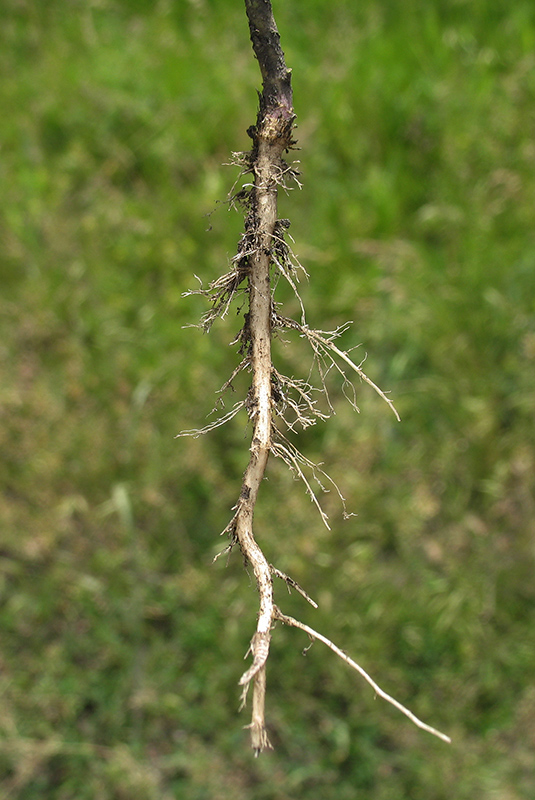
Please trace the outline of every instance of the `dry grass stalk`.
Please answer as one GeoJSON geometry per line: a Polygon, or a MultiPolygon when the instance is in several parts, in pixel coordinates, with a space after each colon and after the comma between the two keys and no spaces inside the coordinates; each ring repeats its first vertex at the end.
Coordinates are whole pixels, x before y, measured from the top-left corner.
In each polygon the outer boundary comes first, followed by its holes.
{"type": "Polygon", "coordinates": [[[208,285],[193,292],[203,294],[210,300],[211,307],[201,320],[201,327],[207,331],[218,317],[224,317],[237,297],[246,296],[247,308],[243,326],[235,338],[242,360],[222,388],[223,393],[241,371],[251,372],[251,385],[246,399],[236,403],[230,411],[199,430],[187,431],[179,435],[198,435],[206,433],[234,418],[242,408],[246,409],[252,428],[250,455],[233,517],[223,532],[229,535],[230,543],[222,553],[228,553],[238,544],[246,563],[252,567],[259,595],[259,607],[256,630],[250,644],[252,663],[240,679],[243,706],[252,683],[251,745],[256,755],[270,746],[265,723],[266,668],[272,629],[276,620],[298,628],[325,644],[368,681],[379,695],[399,709],[417,725],[445,741],[450,739],[419,720],[407,709],[377,686],[367,673],[326,637],[304,624],[283,614],[273,602],[273,574],[299,592],[313,607],[318,606],[295,581],[269,564],[253,533],[253,516],[259,490],[270,454],[280,457],[303,482],[325,525],[329,527],[327,517],[318,500],[311,481],[324,491],[326,482],[335,488],[344,505],[342,493],[326,472],[303,455],[280,429],[280,423],[291,430],[309,427],[334,412],[327,389],[326,378],[330,372],[337,372],[341,379],[345,395],[357,413],[356,391],[351,374],[371,386],[389,406],[399,421],[399,416],[392,402],[385,394],[335,341],[347,330],[347,325],[330,332],[311,329],[306,323],[304,307],[297,288],[297,270],[301,266],[284,239],[290,222],[278,219],[277,200],[279,187],[287,188],[286,181],[297,176],[295,166],[286,164],[283,156],[296,145],[292,137],[294,118],[290,73],[286,66],[269,0],[245,0],[253,47],[261,69],[263,84],[256,124],[248,130],[253,143],[251,152],[233,154],[242,174],[253,178],[231,197],[231,202],[239,202],[246,210],[245,229],[229,271],[208,285]],[[284,376],[274,367],[271,352],[272,335],[279,330],[294,330],[309,342],[320,378],[320,386],[316,389],[310,382],[284,376]],[[279,315],[273,296],[273,271],[285,278],[298,299],[301,312],[301,322],[279,315]],[[322,396],[328,411],[320,409],[318,401],[322,396]]]}

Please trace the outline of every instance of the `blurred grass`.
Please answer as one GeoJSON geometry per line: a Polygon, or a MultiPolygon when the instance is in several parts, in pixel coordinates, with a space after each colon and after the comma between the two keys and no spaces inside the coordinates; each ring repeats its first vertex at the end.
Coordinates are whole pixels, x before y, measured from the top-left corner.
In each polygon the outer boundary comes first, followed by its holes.
{"type": "MultiPolygon", "coordinates": [[[[236,172],[221,166],[233,151],[248,147],[245,130],[254,120],[258,77],[240,2],[32,2],[5,0],[0,35],[1,100],[0,316],[1,501],[0,506],[0,787],[8,798],[318,798],[474,798],[531,798],[534,789],[534,574],[535,245],[532,222],[535,192],[535,13],[531,3],[433,2],[280,4],[275,10],[294,84],[304,188],[282,200],[282,215],[291,217],[296,250],[312,277],[304,288],[310,323],[325,329],[354,319],[344,344],[363,344],[369,375],[392,393],[404,421],[400,426],[368,391],[359,389],[360,417],[344,406],[340,387],[332,386],[338,416],[301,439],[306,455],[324,461],[359,517],[344,522],[335,497],[325,496],[333,531],[325,531],[298,484],[275,462],[258,509],[258,532],[272,561],[300,581],[322,605],[315,614],[277,587],[283,607],[331,636],[404,703],[455,738],[451,749],[423,735],[383,704],[316,644],[302,660],[299,634],[276,629],[269,672],[268,712],[275,752],[256,762],[249,757],[236,686],[256,612],[255,593],[237,558],[211,568],[247,456],[244,419],[199,440],[173,439],[180,430],[201,424],[236,360],[227,346],[239,322],[233,317],[208,337],[188,328],[204,309],[200,298],[182,299],[183,291],[218,274],[232,255],[242,222],[222,204],[236,172]]],[[[277,356],[296,376],[308,373],[309,355],[295,342],[278,346],[277,356]]]]}

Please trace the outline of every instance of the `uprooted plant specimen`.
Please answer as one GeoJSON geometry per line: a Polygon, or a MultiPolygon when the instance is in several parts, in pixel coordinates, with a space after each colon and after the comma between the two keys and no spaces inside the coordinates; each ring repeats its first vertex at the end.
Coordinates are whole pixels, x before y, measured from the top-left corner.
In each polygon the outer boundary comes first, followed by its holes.
{"type": "Polygon", "coordinates": [[[298,591],[316,608],[315,603],[293,579],[269,564],[253,532],[253,517],[259,489],[270,453],[282,459],[303,482],[327,527],[328,521],[314,490],[315,483],[323,489],[326,481],[336,488],[343,504],[343,496],[324,470],[303,455],[284,433],[286,429],[304,429],[328,417],[333,410],[327,390],[326,377],[331,370],[341,377],[346,397],[358,412],[352,376],[366,382],[384,399],[399,420],[392,402],[363,372],[362,365],[354,362],[349,353],[335,344],[347,326],[328,333],[308,327],[297,286],[300,265],[287,242],[288,220],[278,219],[277,204],[278,191],[297,178],[296,164],[287,164],[283,156],[294,148],[293,130],[295,117],[292,102],[291,74],[286,65],[269,0],[245,0],[253,49],[258,60],[263,81],[256,124],[247,130],[253,144],[249,153],[234,153],[234,162],[240,166],[245,185],[229,199],[245,208],[245,229],[228,272],[195,293],[206,295],[211,307],[201,320],[201,327],[208,332],[216,318],[225,317],[233,301],[240,300],[246,307],[243,326],[234,340],[241,359],[222,389],[227,390],[240,372],[251,373],[251,383],[247,396],[213,422],[198,430],[186,431],[179,435],[200,435],[226,423],[245,408],[252,428],[250,453],[234,515],[224,531],[229,537],[229,543],[223,552],[228,553],[237,545],[254,573],[259,596],[259,609],[256,630],[251,641],[252,664],[240,679],[243,705],[252,682],[251,745],[256,755],[269,746],[265,723],[266,663],[268,658],[272,629],[277,621],[299,628],[325,644],[367,680],[379,695],[398,708],[418,726],[448,742],[448,737],[417,719],[411,712],[379,688],[367,673],[327,638],[301,622],[284,614],[273,601],[273,577],[279,578],[298,591]],[[308,381],[282,375],[272,362],[271,345],[273,335],[284,330],[294,330],[309,343],[320,378],[319,388],[308,381]],[[298,299],[301,313],[299,321],[283,316],[274,298],[274,285],[280,276],[288,282],[298,299]]]}

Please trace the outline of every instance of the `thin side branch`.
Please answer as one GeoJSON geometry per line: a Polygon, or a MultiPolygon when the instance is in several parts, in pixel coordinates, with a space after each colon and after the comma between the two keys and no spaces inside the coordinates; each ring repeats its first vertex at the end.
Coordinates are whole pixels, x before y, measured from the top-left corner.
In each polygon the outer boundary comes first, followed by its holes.
{"type": "Polygon", "coordinates": [[[315,505],[325,526],[330,530],[327,514],[323,510],[315,493],[304,471],[306,469],[312,473],[313,478],[321,490],[325,493],[329,491],[321,479],[323,479],[335,489],[342,504],[345,518],[352,516],[346,511],[345,499],[335,481],[320,466],[304,456],[280,431],[273,428],[273,440],[271,448],[273,455],[282,459],[293,473],[304,483],[307,494],[315,505]]]}
{"type": "Polygon", "coordinates": [[[238,401],[230,411],[202,428],[198,429],[193,429],[182,431],[174,437],[178,438],[186,436],[191,436],[194,438],[205,434],[223,425],[227,422],[234,418],[245,405],[245,401],[238,401]]]}
{"type": "MultiPolygon", "coordinates": [[[[335,355],[346,364],[386,402],[393,412],[398,421],[402,421],[392,401],[367,375],[362,368],[362,362],[359,366],[349,357],[348,352],[340,349],[334,344],[334,340],[345,332],[351,323],[349,322],[334,331],[327,332],[313,329],[292,319],[277,314],[277,323],[279,327],[298,331],[302,337],[308,340],[320,364],[325,364],[327,359],[329,369],[333,367],[338,371],[346,383],[351,384],[342,368],[336,363],[335,355]]],[[[355,410],[360,411],[354,402],[348,398],[355,410]]]]}
{"type": "Polygon", "coordinates": [[[400,417],[392,401],[386,395],[364,372],[361,367],[356,365],[349,357],[346,352],[339,349],[332,341],[325,337],[318,331],[313,330],[307,327],[302,327],[303,333],[310,341],[318,343],[323,348],[330,351],[336,355],[352,368],[351,369],[365,382],[373,388],[376,392],[389,406],[393,412],[398,422],[401,421],[400,417]]]}
{"type": "Polygon", "coordinates": [[[433,735],[450,744],[452,739],[445,734],[430,726],[422,721],[398,701],[382,690],[366,671],[362,667],[339,648],[330,640],[307,625],[289,616],[282,613],[279,608],[275,606],[275,618],[288,625],[301,629],[312,638],[321,641],[346,663],[360,674],[372,687],[377,695],[395,707],[411,720],[415,725],[433,735]]]}
{"type": "Polygon", "coordinates": [[[286,582],[289,593],[291,588],[293,588],[298,592],[315,608],[317,609],[318,605],[295,580],[271,565],[270,566],[273,574],[277,577],[286,582]]]}

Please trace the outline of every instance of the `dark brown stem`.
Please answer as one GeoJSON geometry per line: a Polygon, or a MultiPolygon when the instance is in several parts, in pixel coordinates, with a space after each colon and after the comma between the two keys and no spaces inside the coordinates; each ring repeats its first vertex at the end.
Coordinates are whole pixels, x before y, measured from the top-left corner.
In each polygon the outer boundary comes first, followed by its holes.
{"type": "Polygon", "coordinates": [[[254,52],[259,62],[263,83],[259,116],[263,112],[280,109],[281,115],[285,115],[288,120],[292,121],[294,117],[292,101],[291,72],[286,65],[284,55],[280,45],[280,36],[274,18],[270,0],[245,0],[245,4],[254,52]]]}

